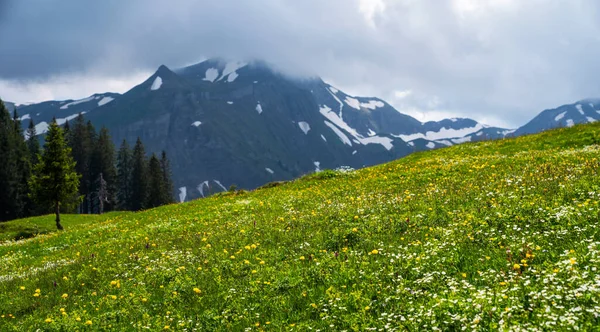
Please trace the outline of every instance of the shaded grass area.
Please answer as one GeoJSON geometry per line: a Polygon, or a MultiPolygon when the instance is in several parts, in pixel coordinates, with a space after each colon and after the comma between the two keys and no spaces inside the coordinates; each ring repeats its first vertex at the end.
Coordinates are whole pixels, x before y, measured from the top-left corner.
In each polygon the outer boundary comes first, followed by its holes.
{"type": "MultiPolygon", "coordinates": [[[[45,234],[57,231],[55,221],[55,214],[28,218],[4,222],[0,222],[0,242],[12,240],[15,241],[31,238],[41,234],[45,234]]],[[[102,221],[122,215],[127,214],[127,212],[112,212],[100,215],[61,214],[61,224],[67,229],[71,229],[80,225],[102,221]]]]}

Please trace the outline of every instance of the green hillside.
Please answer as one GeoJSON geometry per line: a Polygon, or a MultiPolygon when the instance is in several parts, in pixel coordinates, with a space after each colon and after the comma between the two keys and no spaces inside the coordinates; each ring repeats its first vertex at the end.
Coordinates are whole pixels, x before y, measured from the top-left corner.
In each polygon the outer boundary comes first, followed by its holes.
{"type": "Polygon", "coordinates": [[[598,224],[600,215],[600,123],[507,140],[467,144],[413,155],[384,165],[351,172],[324,171],[287,184],[237,195],[221,195],[184,204],[172,205],[140,213],[99,216],[92,221],[68,223],[65,232],[52,232],[24,240],[0,243],[0,331],[23,330],[205,330],[294,331],[367,330],[457,330],[461,329],[490,330],[513,328],[548,330],[571,329],[574,325],[589,331],[600,324],[600,236],[598,224]]]}

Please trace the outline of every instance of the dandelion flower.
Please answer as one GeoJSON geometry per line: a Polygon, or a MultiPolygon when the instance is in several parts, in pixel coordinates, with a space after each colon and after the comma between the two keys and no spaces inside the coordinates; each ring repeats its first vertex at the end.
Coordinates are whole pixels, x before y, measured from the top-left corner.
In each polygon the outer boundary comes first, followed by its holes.
{"type": "Polygon", "coordinates": [[[66,293],[65,292],[62,296],[63,300],[64,299],[68,298],[69,295],[66,293]]]}
{"type": "Polygon", "coordinates": [[[193,288],[193,290],[196,294],[200,294],[201,292],[202,291],[198,288],[193,288]]]}
{"type": "Polygon", "coordinates": [[[85,325],[92,325],[92,321],[91,320],[87,320],[85,323],[85,325]]]}
{"type": "Polygon", "coordinates": [[[520,270],[521,266],[519,264],[515,263],[513,266],[513,269],[516,270],[520,270]]]}
{"type": "Polygon", "coordinates": [[[50,318],[48,318],[44,321],[47,323],[51,323],[54,321],[50,318]]]}

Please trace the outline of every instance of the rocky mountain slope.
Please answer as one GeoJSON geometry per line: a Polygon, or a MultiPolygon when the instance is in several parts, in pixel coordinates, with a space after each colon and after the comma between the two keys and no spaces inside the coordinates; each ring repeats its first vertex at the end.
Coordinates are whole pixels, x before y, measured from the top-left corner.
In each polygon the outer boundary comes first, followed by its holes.
{"type": "Polygon", "coordinates": [[[486,126],[471,119],[457,118],[423,123],[398,111],[379,98],[351,96],[318,78],[306,79],[289,78],[260,62],[249,63],[211,59],[195,65],[175,70],[162,66],[145,81],[123,94],[96,94],[81,100],[53,101],[18,107],[18,114],[24,120],[32,118],[41,135],[53,115],[63,123],[83,112],[97,127],[107,126],[117,145],[124,139],[133,142],[139,135],[150,153],[166,150],[172,162],[176,193],[182,201],[226,190],[231,184],[243,188],[255,188],[270,181],[287,180],[321,169],[345,166],[357,168],[381,163],[401,157],[415,151],[438,148],[470,141],[500,138],[545,130],[555,125],[546,119],[562,115],[575,123],[596,120],[600,115],[593,101],[546,111],[524,127],[514,130],[486,126]]]}

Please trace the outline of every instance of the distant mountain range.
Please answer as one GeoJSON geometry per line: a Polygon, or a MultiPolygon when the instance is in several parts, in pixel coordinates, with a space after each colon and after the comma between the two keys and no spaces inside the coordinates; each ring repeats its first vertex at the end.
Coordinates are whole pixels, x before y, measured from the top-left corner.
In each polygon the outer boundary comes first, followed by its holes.
{"type": "MultiPolygon", "coordinates": [[[[241,188],[252,189],[271,181],[292,179],[315,170],[345,166],[359,168],[396,159],[415,151],[437,148],[476,140],[501,138],[537,132],[559,126],[568,126],[600,119],[600,100],[589,100],[544,111],[526,125],[515,130],[487,126],[471,119],[457,118],[423,123],[398,111],[380,98],[351,96],[317,78],[304,80],[290,78],[275,71],[262,62],[228,62],[215,58],[195,65],[175,70],[162,66],[144,82],[123,94],[101,93],[79,100],[53,101],[16,106],[21,120],[34,119],[38,134],[43,134],[54,116],[61,125],[82,113],[98,127],[107,126],[117,147],[124,138],[133,143],[139,135],[149,152],[167,151],[172,163],[176,193],[181,201],[202,197],[224,190],[233,184],[241,188]]],[[[15,106],[8,102],[9,109],[15,106]]],[[[23,121],[24,128],[29,121],[23,121]]]]}

